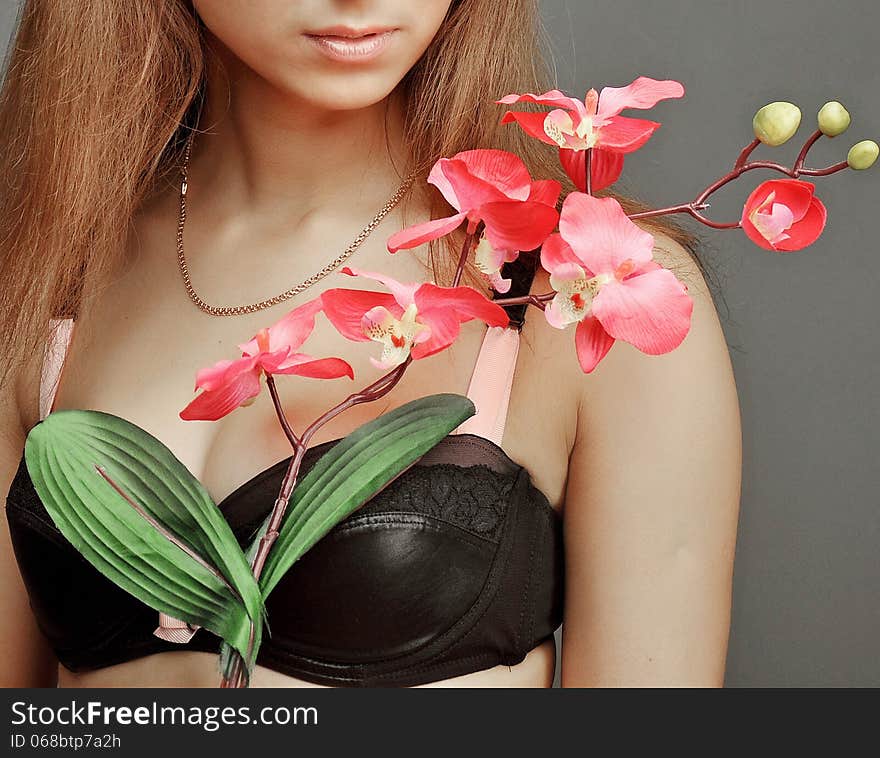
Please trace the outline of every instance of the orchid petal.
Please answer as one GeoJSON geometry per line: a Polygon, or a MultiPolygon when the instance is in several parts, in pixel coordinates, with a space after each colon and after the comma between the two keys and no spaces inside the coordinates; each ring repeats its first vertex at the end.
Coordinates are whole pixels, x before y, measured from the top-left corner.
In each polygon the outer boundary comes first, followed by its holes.
{"type": "Polygon", "coordinates": [[[520,254],[518,250],[494,249],[484,234],[480,239],[474,251],[474,261],[476,266],[485,277],[490,285],[496,292],[505,293],[509,290],[512,283],[512,279],[506,279],[501,276],[500,271],[504,264],[516,260],[520,254]]]}
{"type": "Polygon", "coordinates": [[[593,274],[613,273],[621,263],[629,258],[635,263],[653,259],[654,238],[651,234],[643,230],[628,218],[617,200],[611,197],[599,198],[573,191],[565,198],[559,224],[560,232],[575,254],[593,274]]]}
{"type": "Polygon", "coordinates": [[[608,124],[599,128],[596,146],[604,149],[625,153],[633,152],[644,145],[661,125],[657,122],[644,119],[639,119],[620,116],[613,116],[608,124]]]}
{"type": "Polygon", "coordinates": [[[363,333],[361,322],[363,315],[373,307],[382,306],[399,318],[403,311],[392,294],[388,293],[354,289],[336,288],[324,291],[321,295],[325,314],[328,319],[342,336],[352,341],[367,341],[371,339],[363,333]]]}
{"type": "Polygon", "coordinates": [[[504,294],[509,291],[512,284],[512,279],[502,277],[499,271],[496,271],[486,275],[489,284],[497,293],[504,294]]]}
{"type": "MultiPolygon", "coordinates": [[[[458,205],[462,213],[468,214],[486,202],[509,200],[508,196],[498,187],[491,183],[473,175],[466,164],[462,161],[450,159],[440,159],[443,163],[442,174],[449,187],[453,187],[458,205]]],[[[527,196],[529,188],[525,188],[523,194],[527,196]]]]}
{"type": "Polygon", "coordinates": [[[244,356],[235,360],[222,359],[211,366],[197,370],[194,390],[201,389],[211,391],[216,389],[235,380],[238,375],[252,370],[259,360],[259,355],[255,356],[244,356]]]}
{"type": "Polygon", "coordinates": [[[499,190],[508,198],[524,200],[529,198],[532,182],[528,169],[522,159],[508,151],[497,149],[475,149],[461,152],[454,155],[452,160],[463,162],[467,167],[469,173],[472,177],[491,185],[499,190]]]}
{"type": "Polygon", "coordinates": [[[598,148],[593,148],[591,158],[592,192],[597,192],[615,183],[619,178],[622,172],[624,164],[624,154],[598,148]]]}
{"type": "Polygon", "coordinates": [[[487,275],[494,272],[498,272],[507,259],[509,252],[512,252],[514,256],[518,256],[518,251],[510,251],[494,248],[485,236],[482,236],[479,241],[474,250],[474,260],[476,265],[480,271],[487,275]]]}
{"type": "Polygon", "coordinates": [[[283,348],[273,352],[263,352],[256,356],[257,365],[267,374],[271,374],[275,373],[278,367],[289,361],[290,356],[290,352],[289,348],[283,348]]]}
{"type": "Polygon", "coordinates": [[[560,329],[564,329],[572,322],[566,318],[560,305],[560,297],[558,294],[544,307],[544,314],[548,323],[555,328],[560,329]]]}
{"type": "Polygon", "coordinates": [[[452,207],[461,212],[467,210],[463,205],[461,200],[458,196],[454,185],[446,175],[446,167],[451,159],[443,157],[437,160],[432,167],[427,177],[427,183],[435,185],[446,200],[452,207]]]}
{"type": "Polygon", "coordinates": [[[602,286],[592,303],[592,312],[609,334],[616,339],[626,341],[645,353],[657,355],[669,352],[678,347],[688,333],[694,300],[687,294],[687,288],[670,270],[661,266],[646,273],[630,277],[621,282],[615,279],[602,286]]]}
{"type": "Polygon", "coordinates": [[[574,123],[571,115],[568,111],[557,109],[546,114],[544,119],[543,128],[548,137],[555,143],[561,147],[567,147],[576,148],[582,146],[583,141],[573,136],[574,130],[574,123]]]}
{"type": "Polygon", "coordinates": [[[817,197],[813,197],[808,211],[800,220],[795,222],[789,232],[789,239],[777,244],[776,249],[783,252],[789,252],[801,249],[813,243],[821,235],[827,220],[827,211],[825,206],[817,197]]]}
{"type": "Polygon", "coordinates": [[[383,343],[383,350],[379,361],[370,359],[374,366],[384,368],[400,364],[406,359],[415,343],[422,343],[430,339],[433,333],[431,326],[417,319],[418,311],[416,304],[412,302],[406,309],[400,319],[395,318],[382,306],[375,307],[363,315],[362,328],[371,339],[383,343]]]}
{"type": "Polygon", "coordinates": [[[560,182],[553,180],[538,180],[531,183],[531,188],[528,200],[545,204],[552,207],[556,206],[562,188],[560,182]]]}
{"type": "MultiPolygon", "coordinates": [[[[295,351],[308,337],[315,328],[315,316],[322,308],[321,298],[318,296],[293,309],[274,324],[268,328],[269,340],[269,351],[276,351],[285,347],[295,351]]],[[[237,345],[242,352],[251,355],[256,355],[260,350],[256,337],[248,341],[237,345]]]]}
{"type": "Polygon", "coordinates": [[[394,253],[400,249],[411,249],[431,240],[442,237],[458,228],[467,216],[465,213],[459,213],[453,216],[429,221],[414,225],[393,234],[387,240],[387,248],[390,253],[394,253]]]}
{"type": "Polygon", "coordinates": [[[748,217],[759,232],[772,246],[783,240],[788,239],[789,235],[785,234],[785,230],[789,229],[794,221],[794,217],[789,207],[777,202],[773,202],[768,212],[762,212],[756,208],[748,217]]]}
{"type": "Polygon", "coordinates": [[[754,189],[747,199],[745,204],[750,210],[763,204],[772,192],[775,202],[783,204],[791,210],[794,222],[800,220],[808,210],[815,190],[815,185],[809,182],[797,179],[773,179],[764,182],[754,189]]]}
{"type": "Polygon", "coordinates": [[[410,352],[414,360],[419,360],[437,353],[450,346],[459,337],[461,320],[453,311],[444,311],[434,310],[429,315],[420,311],[420,318],[430,326],[430,332],[429,339],[413,345],[410,352]]]}
{"type": "MultiPolygon", "coordinates": [[[[405,360],[406,356],[396,355],[392,354],[383,360],[378,360],[372,356],[369,357],[369,360],[374,367],[382,371],[388,371],[396,366],[400,365],[405,360]]],[[[383,349],[383,355],[385,355],[385,351],[383,349]]]]}
{"type": "Polygon", "coordinates": [[[682,97],[686,91],[680,82],[673,80],[657,80],[649,77],[639,76],[633,82],[623,87],[603,87],[599,96],[598,113],[606,117],[615,115],[627,108],[647,109],[655,106],[660,100],[682,97]]]}
{"type": "Polygon", "coordinates": [[[503,307],[491,301],[482,293],[470,286],[440,287],[431,283],[424,283],[416,293],[415,298],[420,316],[424,322],[430,324],[440,314],[453,313],[459,322],[466,322],[472,319],[479,319],[491,326],[508,326],[509,316],[503,307]]]}
{"type": "MultiPolygon", "coordinates": [[[[541,248],[540,259],[542,267],[552,274],[558,273],[564,264],[574,264],[583,270],[584,264],[575,254],[572,249],[559,233],[554,233],[549,236],[541,248]]],[[[587,276],[593,276],[593,272],[586,271],[587,276]]]]}
{"type": "Polygon", "coordinates": [[[354,371],[349,363],[337,357],[330,357],[315,359],[310,356],[299,353],[294,361],[287,360],[272,373],[279,374],[291,374],[305,377],[329,379],[348,376],[354,380],[354,371]]]}
{"type": "Polygon", "coordinates": [[[545,132],[544,128],[546,113],[539,113],[512,111],[509,111],[505,113],[500,122],[502,124],[508,123],[514,121],[518,123],[525,133],[541,141],[554,146],[558,146],[558,143],[549,137],[545,132]]]}
{"type": "Polygon", "coordinates": [[[767,180],[754,189],[745,202],[741,219],[742,229],[753,242],[764,249],[788,252],[803,248],[816,240],[824,228],[827,216],[826,208],[814,195],[815,186],[809,182],[792,179],[767,180]],[[792,221],[787,228],[779,229],[780,223],[771,224],[771,228],[764,225],[772,218],[779,222],[781,218],[783,213],[787,222],[789,213],[792,221]],[[788,209],[788,213],[779,210],[773,211],[776,204],[788,209]],[[757,213],[763,213],[765,217],[762,221],[752,216],[757,213]],[[766,238],[769,232],[773,240],[766,238]]]}
{"type": "Polygon", "coordinates": [[[558,264],[550,276],[550,283],[553,288],[559,291],[563,290],[566,283],[576,281],[587,278],[585,270],[580,262],[571,261],[558,264]]]}
{"type": "Polygon", "coordinates": [[[493,248],[499,249],[532,250],[540,247],[555,227],[559,218],[559,214],[554,207],[539,202],[529,201],[515,202],[506,201],[489,203],[481,206],[479,213],[485,224],[485,233],[493,248]]]}
{"type": "MultiPolygon", "coordinates": [[[[596,192],[611,185],[619,179],[624,165],[624,154],[593,147],[591,155],[591,167],[592,191],[596,192]]],[[[581,192],[586,192],[585,171],[586,151],[559,147],[559,153],[560,161],[568,176],[581,192]]]]}
{"type": "Polygon", "coordinates": [[[575,331],[575,340],[576,352],[581,369],[586,373],[592,372],[601,360],[607,355],[615,340],[605,329],[596,317],[591,312],[579,322],[575,331]]]}
{"type": "Polygon", "coordinates": [[[373,279],[385,285],[391,292],[400,306],[405,309],[410,304],[414,301],[413,295],[422,283],[407,283],[401,282],[391,276],[378,272],[368,271],[352,267],[346,266],[339,270],[342,273],[353,276],[360,276],[373,279]]]}
{"type": "Polygon", "coordinates": [[[363,314],[361,318],[361,328],[364,334],[368,336],[370,340],[384,341],[386,335],[392,333],[394,325],[399,319],[392,314],[388,309],[380,305],[372,308],[363,314]]]}
{"type": "Polygon", "coordinates": [[[241,373],[234,381],[219,387],[215,390],[203,391],[180,412],[179,417],[184,420],[197,420],[214,421],[220,419],[258,395],[261,387],[260,378],[261,372],[255,369],[241,373]]]}
{"type": "Polygon", "coordinates": [[[540,95],[536,95],[531,93],[517,94],[509,94],[494,102],[498,104],[512,104],[518,102],[531,102],[545,105],[565,108],[572,111],[582,117],[587,115],[585,104],[584,102],[569,96],[557,89],[552,89],[540,95]]]}
{"type": "Polygon", "coordinates": [[[568,324],[581,321],[587,313],[592,301],[592,290],[588,283],[584,270],[576,263],[562,263],[556,267],[555,271],[549,277],[550,283],[556,292],[545,312],[548,323],[557,328],[565,328],[568,324]]]}
{"type": "MultiPolygon", "coordinates": [[[[222,359],[211,366],[198,369],[196,373],[195,384],[194,390],[201,388],[208,390],[213,390],[225,383],[225,378],[230,367],[244,365],[245,361],[241,359],[222,359]]],[[[253,361],[248,361],[249,364],[248,369],[253,366],[253,361]]]]}

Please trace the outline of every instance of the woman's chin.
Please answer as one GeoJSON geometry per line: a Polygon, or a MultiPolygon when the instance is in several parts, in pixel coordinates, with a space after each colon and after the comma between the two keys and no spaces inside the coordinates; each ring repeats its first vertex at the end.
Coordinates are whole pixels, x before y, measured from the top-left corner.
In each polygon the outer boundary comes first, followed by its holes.
{"type": "Polygon", "coordinates": [[[317,76],[315,84],[307,89],[303,88],[301,79],[294,91],[291,87],[292,94],[311,108],[332,111],[343,111],[363,109],[379,104],[393,91],[397,83],[385,77],[376,77],[371,81],[362,77],[354,83],[351,76],[317,76]]]}

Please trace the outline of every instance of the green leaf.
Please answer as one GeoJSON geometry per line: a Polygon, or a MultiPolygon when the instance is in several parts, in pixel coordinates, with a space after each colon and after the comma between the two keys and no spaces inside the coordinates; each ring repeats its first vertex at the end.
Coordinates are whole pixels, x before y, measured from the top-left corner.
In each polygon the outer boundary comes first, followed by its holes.
{"type": "Polygon", "coordinates": [[[245,557],[227,522],[203,486],[163,443],[138,426],[112,414],[94,410],[71,409],[52,412],[29,431],[25,446],[25,461],[36,490],[59,530],[92,565],[109,579],[152,608],[214,632],[246,659],[249,676],[259,650],[266,613],[261,594],[245,557]],[[168,539],[105,480],[95,468],[96,463],[136,503],[160,525],[204,561],[205,565],[168,539]],[[248,657],[247,653],[252,620],[255,630],[248,657]]]}
{"type": "MultiPolygon", "coordinates": [[[[262,596],[266,598],[284,574],[321,537],[412,465],[430,449],[475,412],[474,404],[467,397],[452,393],[441,393],[416,399],[362,425],[336,444],[319,459],[294,489],[276,541],[269,554],[259,581],[262,596]]],[[[256,543],[265,531],[267,519],[257,532],[256,543]]],[[[253,542],[246,553],[251,556],[256,548],[253,542]]]]}

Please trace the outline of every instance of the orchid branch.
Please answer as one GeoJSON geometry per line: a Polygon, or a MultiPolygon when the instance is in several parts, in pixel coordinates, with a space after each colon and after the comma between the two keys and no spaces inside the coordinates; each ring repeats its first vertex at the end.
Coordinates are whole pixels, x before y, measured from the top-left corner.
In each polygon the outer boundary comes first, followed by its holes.
{"type": "Polygon", "coordinates": [[[592,186],[591,166],[592,162],[592,148],[588,148],[585,152],[585,184],[586,194],[593,195],[592,186]]]}
{"type": "Polygon", "coordinates": [[[293,430],[287,419],[280,401],[274,379],[272,374],[266,372],[266,382],[280,423],[284,432],[294,449],[302,443],[293,430]]]}
{"type": "MultiPolygon", "coordinates": [[[[405,359],[367,387],[349,396],[323,413],[304,430],[298,438],[288,424],[271,374],[267,374],[267,383],[279,420],[294,448],[294,454],[285,472],[280,491],[275,501],[265,532],[261,535],[252,564],[255,579],[259,580],[267,558],[278,536],[282,521],[298,476],[299,470],[310,440],[321,427],[346,410],[358,404],[375,401],[388,394],[399,381],[412,361],[412,357],[409,353],[405,359]]],[[[462,246],[452,286],[458,286],[471,249],[480,229],[479,224],[473,232],[467,234],[462,246]]],[[[243,672],[240,658],[235,658],[229,678],[222,677],[220,688],[243,687],[243,672]]],[[[253,635],[253,624],[251,624],[251,635],[253,635]]]]}
{"type": "Polygon", "coordinates": [[[746,159],[761,141],[756,138],[743,149],[734,165],[733,169],[708,186],[691,202],[628,215],[631,220],[641,219],[676,213],[687,213],[705,225],[717,229],[729,229],[741,227],[741,222],[725,223],[713,221],[699,212],[711,206],[705,200],[721,188],[749,171],[757,169],[769,169],[796,179],[801,176],[825,176],[850,167],[848,161],[842,161],[823,168],[805,168],[804,163],[808,151],[824,133],[817,129],[806,141],[792,166],[788,167],[772,161],[753,161],[746,163],[746,159]]]}

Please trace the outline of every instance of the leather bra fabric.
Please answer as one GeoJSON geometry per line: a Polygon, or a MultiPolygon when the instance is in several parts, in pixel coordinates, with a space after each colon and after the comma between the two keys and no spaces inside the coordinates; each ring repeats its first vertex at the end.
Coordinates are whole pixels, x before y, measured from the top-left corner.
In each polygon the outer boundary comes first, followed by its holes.
{"type": "MultiPolygon", "coordinates": [[[[269,626],[257,659],[258,665],[313,683],[347,687],[414,686],[500,665],[514,665],[562,624],[564,581],[562,518],[532,481],[527,469],[512,460],[495,440],[458,428],[322,538],[289,570],[266,600],[269,626]]],[[[62,665],[74,672],[92,670],[162,652],[180,650],[219,652],[220,638],[202,628],[183,646],[154,635],[158,613],[103,576],[60,533],[37,495],[23,457],[8,492],[6,513],[14,550],[36,620],[62,665]]],[[[217,504],[243,548],[272,507],[288,463],[286,458],[256,475],[217,504]]],[[[339,439],[313,446],[306,452],[301,469],[303,476],[339,439]]],[[[517,285],[528,293],[531,275],[517,285]]]]}

